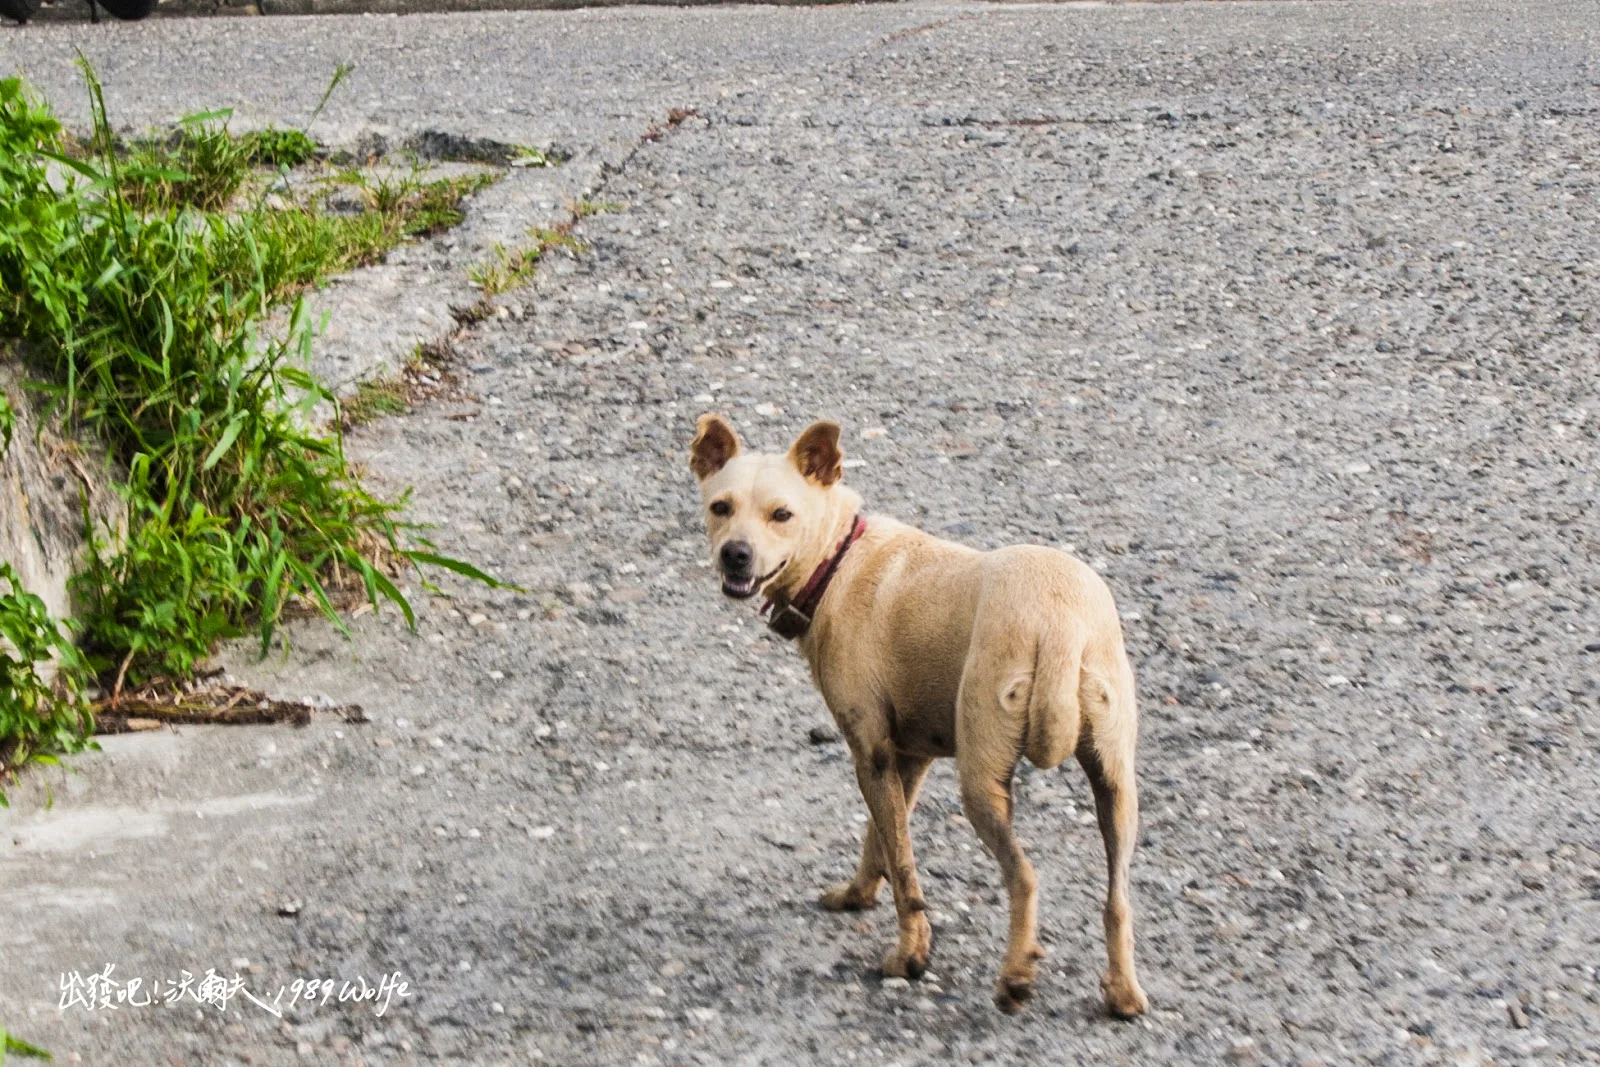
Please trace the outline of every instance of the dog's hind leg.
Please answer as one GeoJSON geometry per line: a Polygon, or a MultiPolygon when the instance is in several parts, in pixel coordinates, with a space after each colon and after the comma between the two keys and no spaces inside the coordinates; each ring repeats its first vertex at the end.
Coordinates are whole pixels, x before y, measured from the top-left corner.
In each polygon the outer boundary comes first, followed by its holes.
{"type": "Polygon", "coordinates": [[[1000,1010],[1014,1014],[1032,996],[1037,960],[1045,954],[1036,941],[1037,911],[1037,877],[1033,866],[1021,848],[1012,827],[1012,775],[1026,738],[1026,697],[970,661],[958,701],[957,768],[965,814],[979,837],[998,862],[1009,895],[1010,913],[1008,946],[996,987],[995,1002],[1000,1010]]]}
{"type": "MultiPolygon", "coordinates": [[[[874,822],[869,818],[863,838],[860,861],[854,878],[849,882],[830,888],[821,895],[819,902],[824,909],[832,911],[854,911],[873,907],[885,873],[874,822]]],[[[919,789],[933,760],[925,757],[900,754],[896,761],[908,818],[915,807],[919,789]]]]}
{"type": "MultiPolygon", "coordinates": [[[[1129,892],[1129,869],[1138,829],[1138,804],[1134,770],[1134,740],[1130,721],[1098,743],[1095,734],[1086,730],[1075,753],[1091,784],[1108,864],[1108,893],[1103,915],[1109,966],[1101,983],[1106,1005],[1111,1014],[1126,1018],[1140,1015],[1148,1010],[1148,1002],[1137,979],[1133,955],[1132,913],[1129,892]]],[[[1114,698],[1100,679],[1087,677],[1083,698],[1088,705],[1114,698]]],[[[1092,729],[1097,717],[1092,709],[1088,717],[1092,729]]]]}

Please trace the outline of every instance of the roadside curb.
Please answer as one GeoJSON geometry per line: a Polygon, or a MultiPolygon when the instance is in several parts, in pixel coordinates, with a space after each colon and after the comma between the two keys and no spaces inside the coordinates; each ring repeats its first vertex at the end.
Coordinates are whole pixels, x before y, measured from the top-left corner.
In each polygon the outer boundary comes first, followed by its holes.
{"type": "MultiPolygon", "coordinates": [[[[629,6],[683,7],[724,6],[746,2],[742,0],[160,0],[154,17],[244,17],[292,15],[398,15],[508,11],[536,11],[629,6]]],[[[89,12],[88,0],[62,0],[44,5],[33,20],[37,22],[88,21],[89,12]]],[[[757,6],[840,6],[860,0],[761,0],[757,6]]],[[[102,21],[114,21],[102,12],[102,21]]]]}

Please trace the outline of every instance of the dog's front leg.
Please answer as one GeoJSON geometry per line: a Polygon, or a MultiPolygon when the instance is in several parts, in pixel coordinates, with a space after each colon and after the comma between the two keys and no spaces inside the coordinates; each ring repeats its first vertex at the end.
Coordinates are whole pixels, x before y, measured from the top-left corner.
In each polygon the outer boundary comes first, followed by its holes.
{"type": "MultiPolygon", "coordinates": [[[[827,889],[818,900],[822,907],[831,911],[857,911],[875,906],[878,890],[884,878],[885,867],[879,848],[875,824],[870,818],[864,830],[860,862],[852,881],[827,889]]],[[[897,769],[905,802],[908,822],[915,808],[920,787],[932,762],[930,758],[901,753],[897,758],[897,769]]]]}
{"type": "Polygon", "coordinates": [[[883,960],[884,975],[918,979],[926,970],[931,942],[931,930],[915,868],[909,833],[907,799],[893,742],[883,737],[862,743],[852,739],[851,745],[858,779],[876,834],[884,875],[888,878],[893,892],[899,928],[899,941],[883,960]]]}

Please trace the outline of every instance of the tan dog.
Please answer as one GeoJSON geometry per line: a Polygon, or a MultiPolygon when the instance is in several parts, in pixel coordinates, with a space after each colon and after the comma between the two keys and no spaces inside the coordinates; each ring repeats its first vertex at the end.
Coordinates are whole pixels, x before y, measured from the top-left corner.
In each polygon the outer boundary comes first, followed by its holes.
{"type": "Polygon", "coordinates": [[[855,878],[821,896],[830,911],[871,907],[885,876],[891,884],[899,926],[898,943],[883,960],[885,975],[919,978],[927,966],[931,936],[907,824],[923,777],[934,758],[955,757],[966,816],[1001,868],[1010,898],[1009,942],[996,990],[996,1006],[1013,1013],[1030,997],[1041,950],[1036,941],[1036,874],[1012,831],[1011,779],[1023,754],[1038,768],[1053,768],[1075,754],[1090,780],[1110,870],[1104,919],[1110,965],[1101,983],[1107,1008],[1120,1017],[1147,1011],[1134,962],[1128,869],[1137,831],[1135,687],[1111,593],[1095,571],[1066,553],[1040,547],[1012,547],[986,553],[944,541],[882,516],[859,522],[860,497],[842,484],[838,425],[818,421],[799,436],[786,456],[745,453],[731,425],[717,415],[700,417],[689,464],[700,482],[714,561],[728,597],[768,596],[776,632],[798,639],[817,685],[849,746],[870,817],[855,878]]]}

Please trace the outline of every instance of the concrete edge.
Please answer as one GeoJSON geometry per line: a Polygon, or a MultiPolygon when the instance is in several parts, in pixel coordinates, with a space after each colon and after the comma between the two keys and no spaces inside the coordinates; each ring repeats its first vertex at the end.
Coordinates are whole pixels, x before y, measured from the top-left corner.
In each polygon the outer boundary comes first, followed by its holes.
{"type": "MultiPolygon", "coordinates": [[[[630,6],[682,7],[728,6],[840,6],[870,2],[891,2],[895,0],[160,0],[153,17],[199,17],[222,16],[247,17],[266,15],[402,15],[448,13],[520,11],[551,11],[630,6]]],[[[33,20],[39,22],[88,21],[89,0],[47,0],[33,20]]],[[[102,21],[114,21],[102,11],[102,21]]]]}

